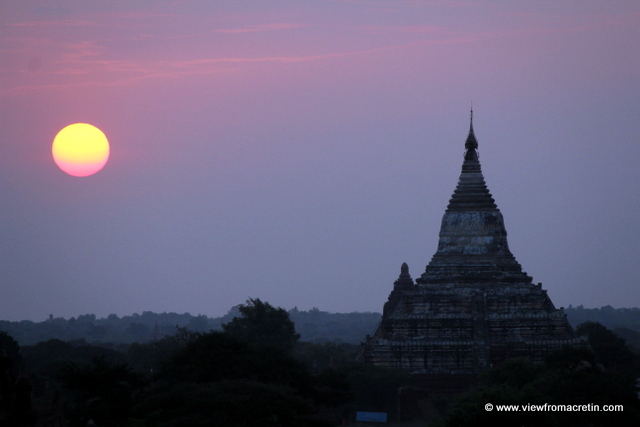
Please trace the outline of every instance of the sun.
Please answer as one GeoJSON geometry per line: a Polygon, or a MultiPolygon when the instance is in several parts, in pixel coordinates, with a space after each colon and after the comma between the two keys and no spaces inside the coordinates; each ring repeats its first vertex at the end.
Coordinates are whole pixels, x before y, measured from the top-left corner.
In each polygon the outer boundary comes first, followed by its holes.
{"type": "Polygon", "coordinates": [[[81,177],[85,177],[94,174],[102,169],[108,160],[110,151],[109,143],[104,133],[99,129],[92,125],[84,123],[76,123],[67,126],[60,131],[54,139],[52,146],[52,154],[55,162],[61,170],[72,176],[81,177]]]}

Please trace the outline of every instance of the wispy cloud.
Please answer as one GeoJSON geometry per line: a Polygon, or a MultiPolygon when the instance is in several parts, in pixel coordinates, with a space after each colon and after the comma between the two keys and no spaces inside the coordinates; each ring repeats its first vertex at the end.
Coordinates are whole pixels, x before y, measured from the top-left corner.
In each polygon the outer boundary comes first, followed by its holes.
{"type": "Polygon", "coordinates": [[[98,56],[105,50],[94,41],[83,41],[78,43],[70,43],[66,45],[66,51],[61,53],[61,61],[70,61],[77,60],[82,58],[98,56]]]}
{"type": "Polygon", "coordinates": [[[393,26],[371,25],[362,26],[356,27],[357,30],[374,33],[389,33],[393,32],[398,33],[425,34],[450,35],[454,34],[450,30],[446,30],[444,27],[435,25],[407,25],[393,26]]]}
{"type": "Polygon", "coordinates": [[[46,20],[47,21],[41,20],[43,21],[34,21],[20,22],[10,23],[4,24],[11,27],[58,27],[62,26],[77,27],[86,27],[91,26],[96,24],[90,21],[84,20],[62,20],[64,21],[46,20]]]}
{"type": "Polygon", "coordinates": [[[227,29],[221,29],[215,30],[215,32],[222,33],[236,34],[237,33],[248,33],[261,32],[283,30],[304,27],[300,24],[290,23],[272,23],[270,24],[263,24],[243,27],[227,29]]]}
{"type": "MultiPolygon", "coordinates": [[[[226,28],[220,23],[214,26],[199,25],[188,27],[173,24],[181,17],[171,12],[152,12],[147,16],[143,11],[120,11],[117,19],[106,19],[102,16],[86,14],[79,19],[48,19],[24,20],[11,23],[15,36],[11,39],[0,39],[0,51],[3,73],[0,77],[0,95],[70,88],[80,86],[130,85],[144,80],[168,78],[177,79],[197,75],[238,72],[261,63],[291,64],[314,61],[323,61],[432,43],[469,42],[469,36],[449,33],[439,26],[416,25],[383,27],[374,25],[358,27],[362,31],[382,33],[415,33],[415,37],[400,37],[392,41],[383,39],[355,44],[350,47],[319,42],[309,45],[288,43],[288,38],[281,43],[281,49],[275,49],[270,45],[264,45],[259,49],[253,44],[232,44],[245,39],[234,35],[282,32],[287,37],[286,31],[312,27],[312,22],[300,23],[291,18],[253,25],[230,25],[226,28]],[[69,27],[69,31],[56,31],[59,26],[69,27]],[[30,58],[38,65],[29,67],[30,58]],[[214,35],[229,34],[228,38],[214,35]],[[387,41],[388,46],[379,46],[387,41]]],[[[221,22],[232,22],[221,18],[221,22]]]]}
{"type": "MultiPolygon", "coordinates": [[[[309,55],[283,55],[277,56],[201,58],[189,60],[158,60],[104,59],[101,48],[91,41],[66,46],[66,53],[60,55],[59,59],[51,64],[54,68],[39,72],[38,82],[31,81],[27,84],[18,84],[21,79],[17,78],[12,83],[0,80],[0,96],[30,93],[42,90],[65,90],[73,87],[92,86],[115,86],[130,85],[141,81],[153,79],[177,79],[191,76],[238,72],[251,64],[268,63],[279,63],[286,64],[328,60],[405,48],[432,43],[443,43],[440,41],[420,41],[412,43],[392,45],[378,48],[309,55]]],[[[15,74],[27,75],[25,71],[15,74]]]]}

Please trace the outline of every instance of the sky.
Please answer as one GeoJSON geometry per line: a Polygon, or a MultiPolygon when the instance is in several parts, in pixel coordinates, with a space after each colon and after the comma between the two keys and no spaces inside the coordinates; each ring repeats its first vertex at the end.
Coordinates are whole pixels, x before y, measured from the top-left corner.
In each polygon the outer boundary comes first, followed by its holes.
{"type": "Polygon", "coordinates": [[[86,313],[128,315],[145,311],[220,315],[251,297],[282,307],[336,312],[381,311],[405,261],[414,279],[420,276],[437,248],[440,221],[459,177],[472,104],[484,178],[505,219],[511,251],[535,283],[541,282],[556,306],[640,307],[640,166],[640,2],[587,0],[493,1],[330,0],[218,1],[66,1],[0,2],[0,319],[42,321],[50,315],[68,318],[86,313]],[[53,162],[50,146],[59,129],[76,122],[92,123],[104,132],[112,146],[109,161],[99,173],[82,179],[66,175],[53,162]]]}

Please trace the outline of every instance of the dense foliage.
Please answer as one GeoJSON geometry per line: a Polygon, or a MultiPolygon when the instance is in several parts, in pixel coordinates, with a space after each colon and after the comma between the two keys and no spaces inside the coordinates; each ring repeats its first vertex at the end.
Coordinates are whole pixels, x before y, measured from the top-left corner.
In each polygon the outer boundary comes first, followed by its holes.
{"type": "Polygon", "coordinates": [[[574,327],[587,322],[595,322],[600,324],[616,333],[620,337],[626,339],[627,345],[640,351],[640,308],[620,308],[616,309],[610,306],[604,306],[600,308],[585,308],[581,305],[575,307],[570,305],[569,307],[564,309],[568,319],[574,327]]]}
{"type": "MultiPolygon", "coordinates": [[[[303,426],[328,426],[341,424],[343,419],[353,420],[356,410],[379,410],[393,412],[395,408],[395,391],[409,378],[404,374],[379,368],[361,366],[355,362],[359,346],[342,343],[300,343],[298,334],[287,312],[254,298],[238,308],[236,319],[223,324],[223,331],[196,331],[180,327],[172,335],[115,349],[109,347],[91,345],[82,340],[66,341],[52,339],[30,346],[23,346],[20,352],[29,369],[36,409],[46,407],[53,390],[60,390],[66,419],[71,427],[84,426],[91,421],[100,426],[303,426]]],[[[17,343],[6,333],[3,338],[19,357],[17,343]]]]}
{"type": "Polygon", "coordinates": [[[439,422],[439,427],[488,425],[547,426],[573,426],[580,427],[617,425],[622,426],[640,426],[640,402],[636,385],[637,379],[640,375],[640,356],[629,349],[623,340],[599,323],[589,322],[579,326],[576,331],[588,337],[592,350],[569,347],[547,355],[544,364],[540,365],[525,359],[510,359],[482,375],[479,386],[460,396],[457,402],[439,422]],[[624,410],[620,412],[572,411],[497,411],[496,405],[545,405],[597,405],[601,408],[605,405],[623,405],[624,410]],[[487,403],[494,405],[492,412],[484,409],[487,403]]]}
{"type": "MultiPolygon", "coordinates": [[[[26,330],[36,336],[46,330],[69,333],[83,331],[86,335],[67,340],[47,339],[32,345],[21,345],[7,332],[0,332],[0,346],[10,355],[14,378],[22,361],[28,366],[36,410],[59,389],[65,415],[71,426],[85,426],[91,420],[102,426],[239,426],[310,426],[339,425],[344,420],[354,421],[355,411],[388,412],[390,421],[396,417],[398,391],[411,385],[411,378],[405,373],[355,363],[361,338],[372,330],[380,316],[372,313],[331,314],[314,309],[307,312],[277,308],[258,299],[250,299],[244,304],[233,308],[226,317],[211,320],[203,316],[145,313],[125,319],[112,315],[103,320],[89,314],[69,321],[51,318],[41,324],[31,323],[26,330]],[[345,339],[349,325],[368,330],[352,343],[345,339]],[[308,340],[298,330],[299,324],[306,328],[308,340]],[[111,341],[87,341],[100,336],[111,341]],[[119,332],[125,339],[114,340],[119,332]],[[170,329],[167,321],[176,322],[170,329]]],[[[639,353],[625,344],[625,338],[598,323],[587,322],[577,327],[577,332],[588,337],[593,350],[568,349],[549,355],[542,366],[523,360],[510,360],[483,375],[477,387],[462,395],[439,422],[443,427],[487,424],[508,425],[564,426],[635,425],[640,419],[635,383],[640,374],[639,353]],[[624,404],[623,413],[489,412],[484,410],[485,403],[528,404],[624,404]]],[[[447,407],[445,403],[436,401],[438,408],[447,407]]]]}
{"type": "Polygon", "coordinates": [[[263,302],[259,299],[249,299],[247,303],[238,307],[240,316],[234,318],[229,322],[222,325],[224,332],[237,339],[253,345],[259,345],[271,347],[278,349],[285,353],[290,353],[301,336],[295,330],[295,325],[290,319],[288,314],[283,308],[276,308],[267,303],[263,302]]]}
{"type": "Polygon", "coordinates": [[[16,340],[11,336],[4,331],[0,331],[0,356],[7,356],[6,360],[3,362],[10,366],[11,373],[15,376],[18,372],[21,361],[20,348],[16,340]]]}

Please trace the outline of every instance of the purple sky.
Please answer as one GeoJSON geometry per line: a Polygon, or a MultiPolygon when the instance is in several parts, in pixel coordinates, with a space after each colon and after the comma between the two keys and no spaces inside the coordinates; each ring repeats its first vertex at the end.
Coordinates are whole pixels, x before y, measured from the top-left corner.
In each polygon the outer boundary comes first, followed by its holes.
{"type": "Polygon", "coordinates": [[[535,283],[541,281],[556,305],[640,307],[640,47],[640,1],[412,1],[392,0],[164,1],[30,1],[0,2],[0,319],[43,320],[49,315],[68,317],[86,313],[124,315],[148,310],[185,312],[218,316],[252,296],[281,307],[342,312],[381,310],[404,261],[416,279],[436,251],[440,220],[458,180],[473,101],[474,123],[485,180],[505,218],[511,250],[535,283]],[[51,142],[61,127],[83,121],[101,128],[111,142],[111,158],[103,170],[89,178],[74,178],[61,172],[50,157],[51,142]]]}

